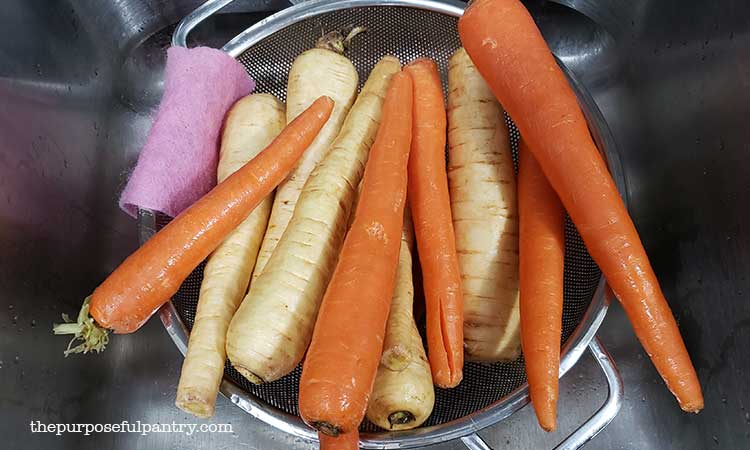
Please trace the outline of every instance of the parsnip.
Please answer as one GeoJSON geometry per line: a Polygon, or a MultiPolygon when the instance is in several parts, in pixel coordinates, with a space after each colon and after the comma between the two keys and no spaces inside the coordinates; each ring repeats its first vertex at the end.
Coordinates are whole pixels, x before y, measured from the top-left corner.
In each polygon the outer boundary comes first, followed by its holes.
{"type": "Polygon", "coordinates": [[[334,269],[345,234],[356,188],[362,176],[369,152],[379,125],[383,100],[389,80],[401,67],[395,57],[385,57],[376,65],[347,117],[342,129],[325,158],[312,173],[302,191],[290,222],[283,235],[259,277],[254,280],[246,297],[231,323],[227,337],[227,354],[234,367],[249,380],[256,383],[275,380],[293,370],[300,361],[309,345],[318,309],[330,277],[334,269]]]}
{"type": "Polygon", "coordinates": [[[387,325],[382,356],[368,405],[367,418],[380,427],[389,430],[401,430],[414,428],[422,424],[431,414],[435,399],[433,383],[429,363],[413,315],[413,304],[414,290],[412,276],[412,260],[411,251],[414,240],[412,224],[407,207],[404,222],[404,226],[397,270],[396,283],[387,325]]]}
{"type": "Polygon", "coordinates": [[[287,106],[286,113],[287,123],[291,122],[315,100],[324,94],[334,100],[335,107],[328,121],[317,137],[303,155],[297,167],[277,189],[272,211],[253,274],[253,280],[257,279],[264,268],[290,221],[302,189],[313,169],[322,160],[339,131],[355,99],[359,81],[357,72],[350,60],[332,49],[337,45],[331,45],[332,36],[328,35],[320,40],[317,48],[307,50],[296,58],[289,72],[287,88],[287,106]]]}
{"type": "MultiPolygon", "coordinates": [[[[196,316],[183,366],[177,393],[176,405],[183,410],[204,419],[213,415],[215,401],[224,370],[226,332],[230,321],[245,294],[271,209],[272,196],[268,196],[212,254],[205,267],[196,316]]],[[[220,182],[253,158],[275,138],[285,125],[284,105],[273,96],[265,94],[254,94],[246,97],[237,102],[228,113],[222,137],[217,177],[220,182]]]]}
{"type": "Polygon", "coordinates": [[[448,172],[452,211],[464,298],[464,338],[466,359],[476,361],[499,361],[516,359],[520,352],[520,333],[518,259],[518,221],[516,189],[508,131],[502,108],[464,50],[460,48],[451,58],[449,64],[449,93],[448,98],[449,142],[448,172]]]}

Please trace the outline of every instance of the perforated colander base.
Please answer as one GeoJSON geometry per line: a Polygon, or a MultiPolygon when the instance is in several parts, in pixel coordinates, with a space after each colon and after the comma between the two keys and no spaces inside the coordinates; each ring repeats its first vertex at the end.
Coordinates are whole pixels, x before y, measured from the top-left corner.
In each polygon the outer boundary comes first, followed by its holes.
{"type": "MultiPolygon", "coordinates": [[[[428,57],[436,60],[446,88],[448,59],[460,45],[456,30],[457,19],[443,14],[401,7],[378,7],[374,8],[357,8],[334,12],[299,22],[263,40],[243,53],[239,58],[257,82],[257,92],[271,93],[285,101],[287,74],[296,56],[314,45],[317,38],[327,31],[354,26],[365,26],[369,30],[356,38],[348,54],[358,71],[362,85],[373,67],[383,55],[395,55],[404,63],[419,57],[428,57]]],[[[486,407],[508,395],[526,381],[523,358],[513,362],[492,364],[467,363],[464,369],[464,380],[458,387],[450,390],[436,389],[436,407],[425,425],[435,425],[458,419],[486,407]]],[[[579,235],[570,221],[566,220],[566,246],[564,284],[563,343],[568,339],[581,320],[589,305],[600,278],[600,272],[588,254],[579,235]]],[[[297,415],[298,385],[301,367],[278,381],[261,385],[253,385],[227,364],[224,375],[246,391],[267,403],[288,413],[297,415]]],[[[188,329],[192,328],[203,270],[203,263],[191,275],[173,298],[173,303],[188,329]]],[[[510,129],[514,161],[517,165],[518,130],[506,116],[510,129]]],[[[373,425],[367,422],[362,425],[362,431],[377,431],[373,425]]],[[[169,218],[158,217],[157,229],[166,224],[169,218]]]]}

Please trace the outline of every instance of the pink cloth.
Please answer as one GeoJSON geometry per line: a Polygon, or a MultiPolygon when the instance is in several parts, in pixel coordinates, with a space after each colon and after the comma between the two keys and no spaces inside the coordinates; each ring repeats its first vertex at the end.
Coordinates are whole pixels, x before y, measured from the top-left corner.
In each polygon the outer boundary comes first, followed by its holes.
{"type": "Polygon", "coordinates": [[[192,48],[172,47],[168,51],[165,75],[165,90],[156,117],[136,166],[120,198],[120,207],[135,218],[139,207],[158,211],[174,217],[197,200],[215,185],[218,154],[217,146],[224,116],[233,103],[253,90],[255,85],[241,64],[222,51],[205,47],[192,48]]]}

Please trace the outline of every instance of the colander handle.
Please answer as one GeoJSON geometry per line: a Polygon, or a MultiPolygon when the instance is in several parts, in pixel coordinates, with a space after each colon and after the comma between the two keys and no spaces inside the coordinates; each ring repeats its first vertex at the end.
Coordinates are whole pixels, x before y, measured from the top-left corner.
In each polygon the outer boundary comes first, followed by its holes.
{"type": "MultiPolygon", "coordinates": [[[[609,353],[605,350],[598,338],[594,337],[588,345],[589,350],[604,373],[608,384],[608,395],[604,404],[588,419],[572,433],[556,446],[554,450],[571,450],[580,449],[606,427],[614,418],[621,408],[624,390],[623,383],[619,372],[609,353]]],[[[471,450],[493,450],[475,433],[461,438],[466,447],[471,450]]]]}
{"type": "Polygon", "coordinates": [[[624,394],[624,386],[619,372],[614,361],[596,336],[589,344],[589,349],[604,373],[608,386],[608,395],[604,404],[584,423],[557,446],[554,450],[573,450],[581,448],[606,427],[617,415],[621,407],[624,394]]]}
{"type": "Polygon", "coordinates": [[[235,0],[208,0],[197,8],[183,19],[176,28],[172,38],[172,45],[175,46],[187,47],[187,35],[199,24],[215,13],[234,1],[235,0]]]}

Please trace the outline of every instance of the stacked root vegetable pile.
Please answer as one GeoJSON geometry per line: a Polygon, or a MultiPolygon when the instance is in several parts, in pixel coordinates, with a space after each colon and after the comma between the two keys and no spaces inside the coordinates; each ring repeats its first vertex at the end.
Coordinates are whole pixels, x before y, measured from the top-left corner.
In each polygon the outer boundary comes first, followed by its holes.
{"type": "Polygon", "coordinates": [[[77,322],[58,325],[57,333],[73,333],[84,342],[68,352],[100,351],[107,342],[107,328],[121,334],[136,331],[178,288],[195,267],[208,257],[197,312],[177,392],[177,406],[199,417],[211,417],[226,359],[253,384],[278,380],[303,362],[299,401],[300,415],[319,432],[323,448],[356,448],[358,428],[364,417],[386,430],[416,428],[430,416],[435,400],[434,385],[448,389],[461,383],[464,359],[485,362],[514,360],[523,348],[532,401],[542,429],[555,429],[563,294],[564,212],[568,212],[631,321],[638,337],[683,410],[697,412],[704,406],[700,386],[674,320],[633,225],[589,133],[576,99],[529,15],[517,0],[476,0],[458,23],[463,46],[449,60],[447,109],[435,63],[421,58],[403,66],[390,55],[379,60],[357,96],[358,76],[351,62],[329,41],[298,56],[289,74],[287,106],[269,94],[254,94],[238,101],[225,118],[216,188],[167,225],[118,267],[87,299],[77,322]],[[426,352],[413,315],[415,254],[421,267],[425,297],[426,352]],[[522,132],[519,175],[515,180],[504,107],[522,132]]]}

